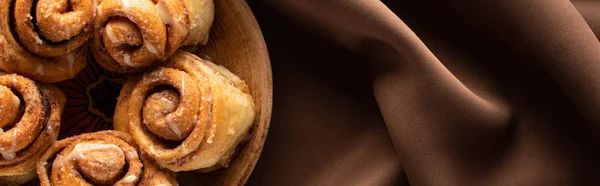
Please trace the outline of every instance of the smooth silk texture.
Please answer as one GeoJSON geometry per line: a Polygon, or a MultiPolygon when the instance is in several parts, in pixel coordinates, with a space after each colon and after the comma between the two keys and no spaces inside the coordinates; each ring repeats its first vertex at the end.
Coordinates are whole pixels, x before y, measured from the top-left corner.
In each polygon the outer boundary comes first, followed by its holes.
{"type": "Polygon", "coordinates": [[[600,172],[599,138],[600,134],[600,41],[600,1],[536,0],[469,0],[465,1],[437,0],[412,1],[342,0],[301,1],[283,0],[249,0],[250,5],[263,31],[273,65],[274,99],[273,114],[267,141],[261,157],[247,185],[598,185],[600,172]]]}

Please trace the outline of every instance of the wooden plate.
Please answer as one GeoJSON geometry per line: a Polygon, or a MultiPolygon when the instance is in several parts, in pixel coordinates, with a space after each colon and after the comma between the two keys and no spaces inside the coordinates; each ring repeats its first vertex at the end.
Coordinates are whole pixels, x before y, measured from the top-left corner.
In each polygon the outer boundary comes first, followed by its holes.
{"type": "MultiPolygon", "coordinates": [[[[191,172],[182,172],[178,174],[179,184],[183,186],[190,185],[243,185],[250,175],[260,155],[266,138],[271,116],[272,102],[272,83],[271,68],[267,50],[261,31],[250,9],[244,0],[215,0],[216,15],[211,32],[209,43],[204,47],[196,49],[195,53],[204,58],[212,58],[215,63],[225,66],[248,84],[257,109],[257,116],[248,141],[240,146],[241,147],[228,168],[220,169],[209,173],[191,172]]],[[[125,75],[107,71],[99,67],[94,61],[88,63],[87,67],[74,78],[57,84],[65,93],[68,99],[63,116],[59,135],[59,139],[87,132],[112,129],[112,117],[119,92],[126,79],[125,75]]],[[[25,185],[40,185],[37,179],[25,185]]]]}

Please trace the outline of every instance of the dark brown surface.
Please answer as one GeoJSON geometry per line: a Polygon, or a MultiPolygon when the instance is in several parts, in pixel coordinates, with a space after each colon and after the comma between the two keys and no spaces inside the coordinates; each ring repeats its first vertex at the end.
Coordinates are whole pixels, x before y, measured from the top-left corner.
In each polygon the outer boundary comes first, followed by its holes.
{"type": "Polygon", "coordinates": [[[541,1],[470,0],[466,1],[436,0],[414,1],[338,0],[308,1],[271,0],[249,0],[250,5],[261,27],[268,47],[273,69],[274,89],[273,114],[268,140],[247,185],[406,185],[407,180],[413,185],[595,185],[599,183],[600,165],[598,152],[600,128],[600,43],[594,33],[600,33],[600,2],[572,2],[565,0],[541,1]]]}

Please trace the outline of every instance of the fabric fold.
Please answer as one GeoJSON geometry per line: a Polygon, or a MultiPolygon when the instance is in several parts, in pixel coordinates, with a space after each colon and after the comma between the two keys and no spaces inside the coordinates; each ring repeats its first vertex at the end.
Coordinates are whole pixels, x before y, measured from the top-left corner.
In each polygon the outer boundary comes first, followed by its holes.
{"type": "MultiPolygon", "coordinates": [[[[411,185],[575,185],[597,183],[592,174],[598,171],[597,151],[592,148],[598,145],[600,79],[600,43],[594,33],[599,33],[597,8],[600,4],[594,2],[546,1],[421,1],[375,1],[363,0],[337,1],[299,1],[271,0],[263,4],[251,4],[254,10],[263,10],[262,6],[295,22],[288,25],[277,25],[258,15],[258,20],[262,27],[269,47],[282,45],[269,37],[269,30],[287,30],[279,27],[302,27],[295,34],[305,34],[306,30],[315,33],[340,46],[332,46],[328,54],[311,55],[321,47],[288,53],[280,49],[271,52],[277,88],[277,79],[297,78],[311,76],[311,71],[289,70],[306,62],[291,59],[296,52],[312,56],[325,55],[329,57],[314,60],[321,64],[360,66],[371,75],[369,79],[373,95],[402,168],[411,185]],[[347,54],[334,48],[343,48],[363,57],[341,63],[335,60],[347,54]],[[290,59],[278,65],[277,59],[290,59]]],[[[260,175],[278,167],[269,163],[270,159],[261,158],[254,174],[260,175]]],[[[263,157],[270,157],[270,148],[278,147],[281,137],[272,132],[263,157]]],[[[321,174],[306,183],[317,183],[321,180],[354,180],[349,172],[344,179],[321,174]]],[[[329,69],[330,81],[335,82],[336,76],[351,78],[340,65],[339,71],[334,68],[329,69]]],[[[277,126],[277,121],[293,118],[291,114],[278,114],[276,101],[273,126],[277,126]]],[[[309,42],[297,42],[311,47],[311,42],[320,43],[319,38],[309,38],[309,42]]],[[[251,178],[251,183],[269,184],[265,179],[251,178]]],[[[361,92],[351,88],[338,88],[340,92],[361,92]]],[[[340,101],[330,101],[323,105],[345,105],[340,101]]],[[[281,97],[292,97],[290,92],[280,90],[281,97]]],[[[328,82],[322,82],[322,87],[314,90],[328,90],[328,82]]],[[[352,164],[353,160],[344,158],[340,164],[352,164]]],[[[336,170],[332,167],[320,167],[313,170],[336,170]]],[[[280,99],[282,106],[295,105],[280,99]]],[[[299,84],[295,90],[313,86],[299,84]]],[[[296,142],[302,139],[284,138],[289,142],[296,142]]],[[[303,111],[307,117],[316,114],[310,111],[303,111]]],[[[389,148],[385,146],[374,146],[373,150],[389,148]]],[[[348,119],[362,116],[349,114],[348,119]]],[[[395,178],[401,180],[402,174],[398,173],[395,178]]],[[[308,157],[304,162],[313,161],[308,157]]]]}

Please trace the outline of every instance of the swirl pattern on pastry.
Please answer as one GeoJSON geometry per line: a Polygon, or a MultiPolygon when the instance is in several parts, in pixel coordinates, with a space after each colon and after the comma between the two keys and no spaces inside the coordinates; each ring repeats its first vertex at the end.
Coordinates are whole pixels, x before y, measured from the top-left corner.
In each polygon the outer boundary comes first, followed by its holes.
{"type": "Polygon", "coordinates": [[[116,131],[99,131],[101,132],[89,133],[80,135],[64,139],[56,143],[45,152],[37,163],[37,173],[42,186],[59,185],[120,185],[124,186],[131,185],[178,185],[173,173],[167,170],[161,169],[150,160],[139,154],[137,148],[127,133],[116,131]]]}
{"type": "Polygon", "coordinates": [[[35,178],[36,162],[43,151],[57,139],[61,117],[66,100],[64,95],[61,90],[51,85],[39,84],[27,78],[14,74],[8,74],[0,73],[0,114],[3,118],[0,121],[0,153],[2,157],[0,159],[0,185],[15,185],[22,184],[34,178],[35,178]]]}
{"type": "Polygon", "coordinates": [[[0,68],[7,72],[18,73],[36,80],[44,82],[59,82],[73,77],[85,67],[89,54],[86,43],[92,34],[92,25],[94,18],[95,1],[73,0],[5,0],[0,2],[0,49],[0,68]]]}
{"type": "Polygon", "coordinates": [[[178,51],[163,66],[142,75],[131,75],[121,91],[114,117],[115,129],[130,132],[142,151],[146,153],[160,165],[173,171],[206,170],[211,170],[217,167],[227,166],[238,144],[247,137],[248,132],[254,122],[255,110],[253,100],[245,83],[225,68],[201,59],[194,55],[183,51],[178,51]]]}
{"type": "Polygon", "coordinates": [[[180,46],[189,45],[205,44],[208,39],[208,34],[213,21],[214,11],[213,0],[103,0],[97,7],[97,18],[94,24],[94,32],[92,48],[92,52],[100,65],[109,70],[119,72],[132,72],[151,65],[163,62],[177,50],[180,46]]]}

